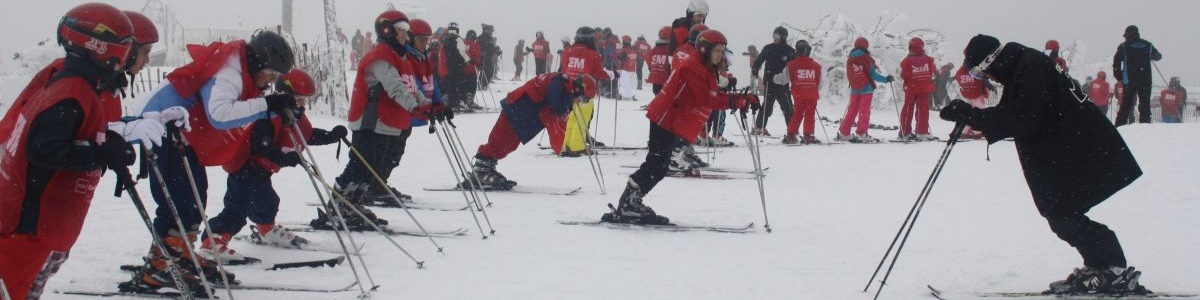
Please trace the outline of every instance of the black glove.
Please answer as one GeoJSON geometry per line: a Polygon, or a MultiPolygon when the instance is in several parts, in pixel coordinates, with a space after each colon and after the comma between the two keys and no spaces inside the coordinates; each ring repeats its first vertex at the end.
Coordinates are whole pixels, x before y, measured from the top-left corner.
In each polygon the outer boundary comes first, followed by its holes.
{"type": "Polygon", "coordinates": [[[948,104],[947,106],[943,107],[939,115],[941,119],[956,122],[965,122],[974,108],[971,105],[960,99],[955,99],[948,104]]]}
{"type": "Polygon", "coordinates": [[[445,108],[439,116],[438,120],[440,121],[453,120],[454,118],[454,110],[449,108],[445,108]]]}
{"type": "Polygon", "coordinates": [[[729,83],[728,88],[730,89],[734,89],[738,86],[737,83],[737,78],[735,77],[729,77],[729,83]]]}
{"type": "Polygon", "coordinates": [[[120,134],[110,130],[106,132],[106,136],[104,144],[99,147],[99,159],[105,167],[111,170],[122,170],[133,164],[136,160],[136,155],[134,149],[131,144],[126,141],[120,134]]]}
{"type": "Polygon", "coordinates": [[[292,110],[297,110],[297,105],[294,96],[289,94],[273,94],[264,97],[268,106],[268,110],[278,114],[283,115],[284,111],[289,109],[292,110]]]}
{"type": "Polygon", "coordinates": [[[278,152],[269,159],[276,164],[285,167],[292,167],[300,164],[301,160],[301,155],[297,152],[289,152],[285,153],[281,152],[278,152]]]}
{"type": "Polygon", "coordinates": [[[620,72],[618,71],[614,71],[613,74],[614,75],[613,78],[614,81],[619,81],[620,77],[620,72]]]}
{"type": "Polygon", "coordinates": [[[341,125],[339,125],[330,130],[330,135],[338,140],[341,140],[347,137],[348,133],[348,131],[346,127],[341,125]]]}
{"type": "Polygon", "coordinates": [[[886,77],[886,81],[887,83],[891,83],[895,81],[895,77],[890,75],[886,77]]]}

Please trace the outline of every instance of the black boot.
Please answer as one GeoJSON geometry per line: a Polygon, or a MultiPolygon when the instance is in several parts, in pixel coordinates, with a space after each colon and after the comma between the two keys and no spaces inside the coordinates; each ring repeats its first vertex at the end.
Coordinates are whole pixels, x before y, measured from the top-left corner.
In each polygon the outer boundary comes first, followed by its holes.
{"type": "Polygon", "coordinates": [[[658,225],[671,225],[667,217],[656,214],[653,209],[645,205],[642,200],[643,194],[639,185],[631,180],[629,180],[625,189],[619,200],[618,206],[609,213],[604,214],[601,219],[602,222],[623,223],[658,225]]]}
{"type": "Polygon", "coordinates": [[[517,185],[517,182],[509,180],[495,169],[498,162],[496,159],[480,154],[475,155],[476,160],[473,166],[473,171],[465,181],[459,184],[459,188],[481,188],[487,190],[510,190],[517,185]]]}

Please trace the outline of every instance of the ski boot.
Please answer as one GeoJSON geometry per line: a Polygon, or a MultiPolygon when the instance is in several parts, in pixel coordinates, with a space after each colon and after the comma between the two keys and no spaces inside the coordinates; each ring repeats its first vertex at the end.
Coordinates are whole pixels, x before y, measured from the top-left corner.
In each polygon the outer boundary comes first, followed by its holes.
{"type": "Polygon", "coordinates": [[[937,137],[928,133],[919,133],[913,135],[912,138],[917,141],[933,141],[938,139],[937,137]]]}
{"type": "Polygon", "coordinates": [[[626,223],[648,225],[672,225],[667,217],[656,214],[653,209],[648,206],[644,205],[642,198],[644,196],[639,186],[631,179],[627,182],[627,186],[620,198],[618,206],[614,208],[610,203],[611,212],[603,214],[601,222],[620,223],[626,223]]]}
{"type": "Polygon", "coordinates": [[[797,144],[801,142],[796,134],[788,134],[782,139],[782,143],[791,145],[792,144],[797,144]]]}
{"type": "Polygon", "coordinates": [[[335,198],[330,203],[326,203],[324,210],[318,208],[317,212],[318,214],[317,218],[310,221],[309,225],[315,229],[322,230],[342,230],[347,228],[343,228],[336,218],[330,216],[327,212],[340,212],[347,226],[350,231],[373,231],[376,229],[368,223],[368,220],[376,225],[384,226],[390,223],[387,220],[379,218],[370,210],[360,204],[367,191],[369,185],[351,183],[345,190],[343,195],[345,201],[335,198]],[[362,212],[362,217],[354,211],[362,212]],[[334,209],[333,205],[337,205],[337,210],[334,209]],[[365,215],[366,220],[362,219],[365,215]]]}
{"type": "MultiPolygon", "coordinates": [[[[140,269],[134,273],[130,281],[118,283],[118,290],[125,293],[158,294],[163,293],[160,289],[165,288],[178,289],[173,272],[179,272],[182,282],[177,285],[182,285],[192,292],[192,296],[198,298],[205,298],[216,291],[207,288],[204,282],[195,274],[194,269],[189,269],[182,264],[181,255],[161,252],[158,248],[152,246],[147,256],[143,257],[144,263],[140,269]]],[[[182,238],[175,236],[167,236],[163,241],[169,252],[175,252],[185,249],[186,244],[182,238]]]]}
{"type": "Polygon", "coordinates": [[[683,174],[686,176],[699,176],[699,171],[693,161],[687,157],[684,150],[681,148],[675,150],[672,154],[670,161],[670,167],[672,171],[678,172],[683,174]]]}
{"type": "Polygon", "coordinates": [[[205,259],[215,261],[219,259],[222,264],[229,265],[240,265],[253,263],[261,261],[255,258],[247,257],[228,247],[228,243],[232,238],[233,234],[225,233],[218,233],[217,236],[211,236],[204,239],[200,248],[196,250],[196,254],[205,259]]]}
{"type": "Polygon", "coordinates": [[[413,199],[411,195],[402,193],[397,189],[391,186],[387,186],[388,189],[399,198],[399,205],[387,191],[383,191],[377,188],[370,188],[364,200],[365,205],[385,207],[399,207],[405,205],[413,204],[413,199]]]}
{"type": "Polygon", "coordinates": [[[813,136],[811,135],[807,135],[802,138],[801,143],[804,144],[821,144],[822,142],[813,136]]]}
{"type": "Polygon", "coordinates": [[[710,140],[713,145],[713,147],[732,147],[736,144],[719,135],[714,135],[714,136],[710,138],[710,140]]]}
{"type": "Polygon", "coordinates": [[[496,159],[479,154],[475,156],[476,161],[473,167],[473,176],[469,176],[466,180],[459,184],[459,188],[481,188],[485,190],[510,190],[517,185],[517,182],[509,180],[502,174],[495,170],[495,167],[498,162],[496,159]]]}
{"type": "MultiPolygon", "coordinates": [[[[204,277],[210,283],[219,286],[226,286],[226,278],[229,285],[236,285],[241,283],[236,279],[236,275],[230,272],[221,270],[223,265],[229,265],[237,262],[217,264],[217,262],[206,258],[196,251],[196,256],[188,257],[186,252],[183,252],[183,258],[180,264],[185,268],[195,270],[197,265],[203,273],[204,277]]],[[[200,234],[194,232],[187,235],[192,245],[196,245],[200,234]]],[[[261,261],[255,258],[247,258],[248,261],[242,263],[251,263],[261,261]]]]}
{"type": "Polygon", "coordinates": [[[697,155],[695,153],[694,147],[691,145],[684,145],[682,151],[685,155],[686,159],[691,163],[691,165],[697,168],[703,168],[708,167],[711,165],[704,161],[697,155]]]}
{"type": "Polygon", "coordinates": [[[765,128],[755,128],[752,132],[753,135],[763,136],[765,137],[769,137],[771,136],[767,129],[765,128]]]}
{"type": "Polygon", "coordinates": [[[1084,267],[1075,269],[1066,279],[1053,282],[1043,294],[1068,295],[1105,294],[1114,296],[1135,295],[1143,295],[1152,293],[1138,282],[1141,272],[1136,270],[1132,267],[1124,268],[1117,267],[1099,268],[1084,267]]]}
{"type": "Polygon", "coordinates": [[[878,143],[881,141],[877,138],[875,138],[869,135],[864,133],[865,134],[856,134],[852,136],[851,141],[853,143],[878,143]]]}
{"type": "Polygon", "coordinates": [[[900,133],[897,137],[896,141],[902,141],[906,142],[919,141],[917,140],[916,135],[909,133],[900,133]]]}
{"type": "Polygon", "coordinates": [[[302,249],[311,243],[307,240],[295,235],[292,231],[284,227],[276,225],[272,223],[266,224],[258,224],[252,228],[254,230],[251,236],[252,242],[262,245],[267,245],[284,248],[297,249],[302,249]]]}
{"type": "Polygon", "coordinates": [[[835,138],[836,141],[845,142],[849,142],[853,143],[856,142],[855,137],[855,135],[844,135],[840,133],[838,133],[835,138]]]}
{"type": "Polygon", "coordinates": [[[594,147],[606,147],[606,144],[594,139],[593,137],[587,135],[585,143],[590,145],[594,145],[594,147]]]}

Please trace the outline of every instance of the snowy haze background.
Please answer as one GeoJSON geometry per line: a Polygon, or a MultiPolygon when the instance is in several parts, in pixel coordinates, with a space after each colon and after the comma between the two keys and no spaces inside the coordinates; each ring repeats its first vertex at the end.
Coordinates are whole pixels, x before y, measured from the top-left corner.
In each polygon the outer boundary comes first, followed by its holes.
{"type": "MultiPolygon", "coordinates": [[[[726,33],[730,40],[730,48],[739,53],[752,44],[759,47],[770,42],[772,29],[784,22],[803,28],[811,27],[824,15],[841,14],[864,26],[870,26],[883,12],[899,12],[908,15],[908,22],[897,24],[900,30],[928,28],[945,34],[956,66],[961,63],[961,47],[976,33],[989,33],[1006,42],[1015,41],[1040,49],[1048,39],[1058,39],[1065,49],[1078,39],[1087,47],[1085,57],[1072,62],[1076,76],[1110,70],[1111,56],[1120,41],[1125,25],[1136,24],[1141,28],[1142,36],[1154,43],[1166,56],[1159,65],[1166,76],[1181,76],[1186,86],[1200,79],[1200,56],[1200,44],[1193,32],[1200,24],[1193,16],[1200,2],[1181,0],[1160,1],[1094,0],[1045,1],[1031,0],[994,1],[914,0],[864,1],[738,1],[710,0],[709,25],[726,33]]],[[[407,7],[420,7],[420,12],[406,11],[425,19],[437,28],[456,21],[465,29],[480,30],[480,23],[496,24],[501,48],[505,53],[501,68],[511,70],[511,50],[519,38],[532,42],[536,30],[543,30],[555,50],[561,37],[573,37],[574,30],[582,25],[610,27],[619,35],[646,35],[652,42],[658,28],[683,15],[688,0],[658,1],[616,0],[595,1],[516,0],[512,1],[390,1],[403,11],[407,7]]],[[[165,1],[176,13],[185,27],[250,28],[280,24],[281,0],[253,1],[209,0],[205,1],[165,1]]],[[[7,28],[4,41],[0,43],[0,58],[7,59],[15,52],[29,47],[38,41],[54,37],[54,27],[64,11],[84,1],[4,1],[16,7],[0,11],[0,28],[7,28]]],[[[339,24],[349,38],[356,29],[370,30],[371,21],[389,1],[366,0],[362,1],[341,1],[336,4],[339,24]]],[[[295,4],[295,33],[299,41],[316,42],[324,32],[320,0],[297,0],[295,4]]],[[[139,0],[107,1],[121,9],[140,10],[146,2],[139,0]]],[[[734,65],[735,76],[744,77],[748,69],[744,59],[734,65]]]]}

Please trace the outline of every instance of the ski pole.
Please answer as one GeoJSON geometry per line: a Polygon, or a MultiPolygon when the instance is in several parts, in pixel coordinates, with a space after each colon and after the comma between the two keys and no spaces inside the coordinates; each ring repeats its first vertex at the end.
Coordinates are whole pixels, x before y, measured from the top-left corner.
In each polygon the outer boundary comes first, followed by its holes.
{"type": "MultiPolygon", "coordinates": [[[[339,201],[359,217],[410,259],[416,264],[418,269],[424,269],[424,262],[418,260],[408,251],[391,237],[389,232],[373,221],[368,218],[363,212],[356,207],[340,192],[336,190],[324,179],[319,170],[310,158],[301,157],[301,164],[311,177],[320,183],[324,188],[332,193],[335,200],[339,201]]],[[[335,211],[340,210],[340,206],[335,204],[333,207],[335,211]]],[[[294,134],[291,138],[295,139],[294,134]]],[[[311,153],[307,154],[311,157],[311,153]]]]}
{"type": "MultiPolygon", "coordinates": [[[[460,165],[465,174],[470,174],[477,184],[482,182],[475,172],[468,172],[466,168],[473,166],[475,162],[472,156],[466,151],[466,147],[457,131],[456,126],[451,120],[447,119],[448,120],[442,123],[443,129],[443,133],[447,134],[447,138],[451,145],[450,149],[455,150],[455,157],[462,162],[466,162],[460,165]]],[[[487,208],[493,205],[486,189],[481,186],[475,192],[483,195],[484,200],[487,202],[487,208]]],[[[484,210],[481,204],[479,210],[484,210]]],[[[485,219],[488,219],[485,212],[485,219]]],[[[495,233],[493,228],[492,233],[495,233]]]]}
{"type": "MultiPolygon", "coordinates": [[[[195,270],[200,278],[209,298],[214,298],[213,289],[202,269],[200,263],[196,254],[193,250],[194,245],[188,236],[188,231],[182,223],[180,214],[168,189],[162,173],[155,160],[157,156],[151,151],[145,151],[143,157],[149,167],[153,172],[163,193],[164,199],[173,218],[176,226],[186,247],[185,252],[193,261],[195,270]]],[[[170,252],[163,252],[164,255],[170,255],[170,252]]],[[[225,281],[227,289],[229,286],[229,282],[225,281]]]]}
{"type": "Polygon", "coordinates": [[[764,216],[764,227],[768,233],[772,232],[767,214],[765,196],[764,190],[762,188],[762,174],[757,156],[754,149],[756,148],[754,141],[758,137],[751,137],[751,132],[749,132],[747,117],[745,111],[734,111],[734,113],[739,113],[739,128],[742,132],[743,137],[748,149],[751,153],[752,163],[755,168],[755,177],[759,185],[760,199],[762,204],[764,216]]]}
{"type": "MultiPolygon", "coordinates": [[[[363,164],[365,168],[369,171],[379,184],[385,187],[390,197],[410,218],[414,223],[428,238],[433,245],[437,248],[438,252],[444,254],[443,247],[438,244],[432,237],[425,228],[416,218],[395,192],[390,188],[386,188],[388,185],[386,181],[376,171],[356,147],[352,145],[346,137],[341,137],[341,141],[347,145],[351,153],[353,153],[363,164]]],[[[293,128],[291,128],[297,132],[301,131],[297,123],[293,123],[293,128]]]]}
{"type": "MultiPolygon", "coordinates": [[[[598,159],[594,153],[585,153],[588,157],[589,164],[590,164],[597,183],[601,191],[602,195],[606,194],[606,189],[602,177],[597,169],[597,161],[598,159]]],[[[582,121],[582,114],[580,111],[581,107],[577,102],[574,106],[573,112],[576,116],[575,121],[578,129],[583,132],[582,137],[587,144],[587,130],[582,121]]],[[[591,152],[590,148],[584,150],[591,152]]]]}
{"type": "MultiPolygon", "coordinates": [[[[10,296],[7,291],[7,287],[6,287],[2,278],[0,278],[0,299],[5,300],[12,300],[10,296]]],[[[182,289],[181,289],[185,295],[190,293],[183,289],[182,289]]],[[[177,279],[181,279],[179,278],[174,278],[177,279]]],[[[181,281],[176,281],[179,282],[181,281]]]]}
{"type": "Polygon", "coordinates": [[[824,119],[819,112],[819,108],[815,104],[814,106],[814,111],[817,116],[817,120],[814,120],[817,122],[821,124],[821,126],[824,136],[825,137],[827,142],[832,142],[829,137],[827,131],[827,126],[824,121],[824,119]]]}
{"type": "Polygon", "coordinates": [[[449,148],[454,154],[454,159],[463,175],[463,178],[468,180],[472,179],[475,181],[471,185],[471,192],[477,210],[483,215],[485,222],[488,226],[490,235],[494,236],[496,231],[493,226],[487,213],[485,207],[489,207],[492,205],[488,194],[476,172],[468,171],[475,163],[466,153],[465,148],[456,130],[456,125],[449,119],[442,123],[443,128],[442,132],[445,136],[450,147],[449,148]],[[478,199],[481,193],[484,200],[489,202],[486,206],[478,199]],[[468,173],[472,177],[466,177],[468,173]]]}
{"type": "MultiPolygon", "coordinates": [[[[193,199],[201,218],[204,228],[204,233],[210,238],[214,238],[207,216],[205,203],[201,201],[199,189],[195,181],[194,173],[192,172],[191,165],[186,156],[179,156],[183,166],[193,195],[193,199]]],[[[216,262],[222,280],[225,284],[227,295],[232,299],[234,298],[231,291],[230,285],[232,284],[228,279],[221,256],[220,249],[213,252],[215,257],[214,261],[216,262]]],[[[183,141],[182,136],[177,126],[172,126],[167,130],[170,130],[176,141],[183,141]]],[[[185,153],[185,146],[181,143],[175,143],[177,150],[181,153],[185,153]]]]}
{"type": "MultiPolygon", "coordinates": [[[[767,211],[765,192],[763,177],[765,176],[762,165],[761,146],[760,148],[761,139],[756,138],[752,139],[753,145],[748,147],[751,151],[752,157],[754,164],[756,179],[758,185],[759,193],[764,215],[764,227],[769,234],[773,230],[770,226],[767,211]]],[[[758,113],[756,110],[754,114],[758,113]]]]}
{"type": "MultiPolygon", "coordinates": [[[[614,100],[613,121],[613,142],[612,147],[618,147],[617,138],[617,132],[618,116],[619,112],[618,107],[620,100],[614,100]]],[[[598,126],[597,127],[597,131],[599,131],[598,126]]]]}
{"type": "MultiPolygon", "coordinates": [[[[447,148],[446,143],[440,133],[436,133],[436,127],[431,126],[430,131],[435,134],[442,149],[453,177],[454,182],[467,182],[465,175],[461,174],[456,169],[454,161],[450,158],[450,152],[447,148]]],[[[470,207],[474,205],[468,193],[468,188],[473,190],[475,185],[473,184],[469,184],[465,187],[459,184],[459,189],[462,193],[464,199],[470,207]]],[[[488,238],[483,229],[474,208],[469,209],[482,237],[485,241],[488,238]]],[[[435,121],[430,124],[434,125],[435,121]]]]}
{"type": "MultiPolygon", "coordinates": [[[[900,100],[897,95],[895,90],[895,86],[894,82],[889,82],[889,84],[892,96],[893,96],[892,101],[897,113],[898,121],[901,125],[906,121],[901,113],[901,109],[898,104],[897,104],[900,100]]],[[[903,131],[903,128],[900,129],[903,131]]]]}
{"type": "Polygon", "coordinates": [[[887,282],[901,252],[907,241],[934,184],[940,175],[949,156],[961,135],[966,125],[964,122],[958,122],[951,133],[950,138],[938,161],[909,213],[880,262],[868,283],[863,292],[867,291],[884,263],[899,239],[900,243],[892,257],[891,262],[882,280],[881,281],[874,299],[878,299],[879,296],[887,282]],[[903,239],[901,237],[903,231],[903,239]]]}
{"type": "MultiPolygon", "coordinates": [[[[128,193],[144,225],[151,235],[153,247],[157,249],[165,256],[167,263],[167,268],[174,282],[175,287],[180,291],[182,297],[186,299],[194,299],[194,295],[189,286],[184,282],[181,266],[176,257],[169,255],[168,248],[164,245],[163,240],[156,230],[155,230],[150,217],[141,197],[135,187],[135,183],[132,176],[127,168],[122,168],[113,171],[117,174],[117,180],[122,183],[122,187],[126,193],[128,193]]],[[[2,279],[0,279],[0,294],[4,300],[12,300],[8,295],[2,279]]],[[[145,149],[143,147],[143,157],[145,157],[145,149]]]]}

